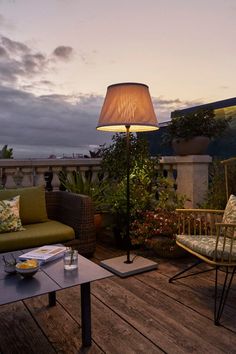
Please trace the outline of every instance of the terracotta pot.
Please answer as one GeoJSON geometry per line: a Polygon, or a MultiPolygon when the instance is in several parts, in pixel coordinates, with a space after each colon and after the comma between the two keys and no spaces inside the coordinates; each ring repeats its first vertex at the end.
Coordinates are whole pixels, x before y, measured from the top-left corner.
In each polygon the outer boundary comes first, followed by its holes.
{"type": "Polygon", "coordinates": [[[102,222],[102,217],[100,213],[96,213],[95,215],[94,213],[94,223],[96,231],[97,232],[99,232],[101,230],[102,222]]]}
{"type": "Polygon", "coordinates": [[[94,215],[94,223],[97,234],[98,233],[108,226],[109,226],[113,223],[113,219],[114,217],[111,213],[105,212],[96,212],[94,215]]]}
{"type": "Polygon", "coordinates": [[[197,136],[188,140],[182,139],[173,139],[172,144],[173,149],[176,155],[201,155],[206,153],[210,140],[208,137],[202,136],[197,136]]]}

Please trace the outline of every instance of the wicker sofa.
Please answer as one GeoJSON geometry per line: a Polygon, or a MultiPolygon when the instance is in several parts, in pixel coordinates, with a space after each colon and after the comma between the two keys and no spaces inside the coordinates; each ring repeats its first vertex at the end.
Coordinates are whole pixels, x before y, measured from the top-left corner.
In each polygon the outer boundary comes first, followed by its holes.
{"type": "Polygon", "coordinates": [[[22,204],[22,223],[25,230],[21,231],[0,233],[0,253],[15,250],[30,248],[47,244],[60,243],[77,248],[80,254],[87,256],[91,256],[95,250],[96,243],[94,223],[94,215],[92,201],[88,196],[75,194],[63,191],[48,192],[42,191],[38,191],[36,187],[32,187],[33,192],[40,192],[39,198],[34,196],[33,203],[27,203],[28,199],[23,196],[28,189],[15,190],[7,191],[9,190],[0,191],[0,200],[2,200],[17,195],[19,190],[20,200],[22,204]],[[35,211],[41,202],[45,211],[46,218],[41,220],[34,220],[35,211]],[[28,217],[27,213],[29,213],[30,222],[27,221],[28,217]]]}
{"type": "Polygon", "coordinates": [[[49,219],[57,220],[58,221],[73,228],[75,235],[74,239],[65,243],[68,245],[75,246],[78,250],[80,254],[90,256],[94,253],[96,246],[96,236],[94,222],[94,211],[91,199],[90,197],[86,196],[63,191],[56,191],[54,192],[46,192],[46,203],[47,211],[49,219]]]}

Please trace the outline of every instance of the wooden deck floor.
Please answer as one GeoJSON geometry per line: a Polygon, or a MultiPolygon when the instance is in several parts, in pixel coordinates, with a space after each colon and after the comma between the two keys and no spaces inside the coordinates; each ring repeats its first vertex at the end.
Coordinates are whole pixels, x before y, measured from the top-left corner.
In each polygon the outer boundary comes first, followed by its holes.
{"type": "MultiPolygon", "coordinates": [[[[133,353],[141,354],[162,353],[236,353],[236,283],[235,279],[224,313],[222,326],[216,327],[212,322],[213,308],[214,276],[212,272],[185,279],[172,284],[168,284],[168,278],[191,261],[187,258],[179,260],[158,260],[159,265],[157,270],[122,279],[115,276],[92,284],[92,333],[93,343],[91,348],[81,350],[80,312],[80,294],[79,287],[74,287],[57,293],[57,307],[48,308],[46,295],[0,307],[0,353],[5,354],[13,354],[90,353],[128,354],[133,353]]],[[[97,249],[94,261],[105,259],[118,254],[118,252],[100,245],[97,249]]]]}

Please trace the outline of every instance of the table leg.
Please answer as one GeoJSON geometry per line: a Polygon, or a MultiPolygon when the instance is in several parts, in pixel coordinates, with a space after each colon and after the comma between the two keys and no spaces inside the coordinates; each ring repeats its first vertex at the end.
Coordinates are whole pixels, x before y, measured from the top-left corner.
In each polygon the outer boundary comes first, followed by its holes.
{"type": "Polygon", "coordinates": [[[90,286],[90,282],[88,283],[81,284],[81,312],[82,332],[82,345],[85,346],[91,346],[91,301],[90,286]]]}
{"type": "Polygon", "coordinates": [[[57,305],[56,304],[56,293],[54,290],[53,292],[49,292],[48,294],[49,304],[50,307],[53,306],[57,305]]]}

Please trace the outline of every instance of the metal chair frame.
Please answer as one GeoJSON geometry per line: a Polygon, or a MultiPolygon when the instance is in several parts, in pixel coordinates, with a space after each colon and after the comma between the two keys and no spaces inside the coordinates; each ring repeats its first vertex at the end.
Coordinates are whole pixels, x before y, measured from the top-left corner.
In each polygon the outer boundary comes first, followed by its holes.
{"type": "MultiPolygon", "coordinates": [[[[197,262],[176,274],[169,279],[169,284],[176,280],[184,278],[214,270],[215,270],[214,312],[214,324],[219,325],[224,308],[231,286],[234,275],[236,271],[236,259],[233,253],[233,246],[236,245],[236,240],[235,236],[236,224],[227,224],[221,222],[224,210],[200,209],[178,209],[176,210],[179,214],[179,218],[178,233],[184,235],[193,235],[197,237],[199,235],[212,236],[216,236],[215,250],[213,258],[207,256],[195,251],[189,247],[176,240],[177,245],[178,245],[194,256],[198,258],[197,262]],[[212,268],[205,270],[203,270],[188,274],[184,274],[203,262],[207,263],[212,268]],[[225,270],[225,276],[221,293],[219,294],[218,274],[223,266],[225,270]],[[219,242],[220,238],[223,239],[223,248],[219,250],[219,242]],[[226,239],[230,244],[230,248],[226,254],[226,239]],[[217,302],[218,294],[220,299],[217,302]]],[[[229,196],[228,173],[228,165],[236,162],[236,157],[222,161],[225,171],[226,195],[228,200],[229,196]]]]}

